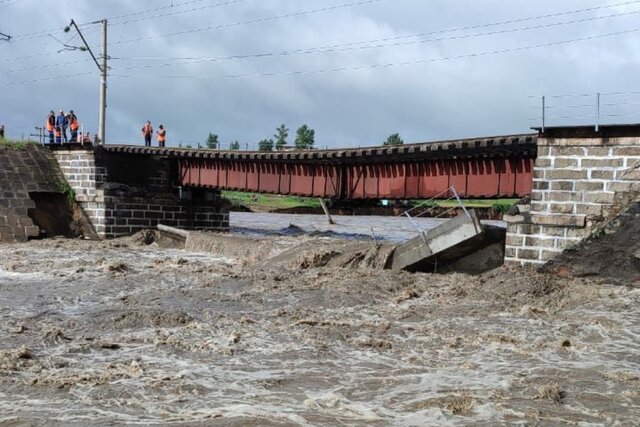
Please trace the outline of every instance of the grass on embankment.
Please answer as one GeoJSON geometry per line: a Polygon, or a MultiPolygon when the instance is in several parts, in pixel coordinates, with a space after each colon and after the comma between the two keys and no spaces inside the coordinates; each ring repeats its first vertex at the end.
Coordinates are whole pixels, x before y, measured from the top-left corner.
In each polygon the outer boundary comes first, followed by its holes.
{"type": "MultiPolygon", "coordinates": [[[[263,210],[268,210],[298,208],[321,208],[319,201],[315,198],[249,193],[229,191],[223,191],[222,195],[229,200],[236,206],[244,206],[252,209],[263,210]]],[[[517,199],[468,199],[462,201],[466,208],[493,208],[500,212],[505,212],[519,200],[517,199]]],[[[450,208],[457,206],[457,200],[412,200],[410,206],[428,206],[450,208]]]]}
{"type": "Polygon", "coordinates": [[[4,138],[0,140],[0,146],[6,146],[19,149],[24,149],[27,145],[32,144],[37,144],[37,142],[36,141],[26,140],[16,140],[4,138]]]}
{"type": "MultiPolygon", "coordinates": [[[[505,213],[514,205],[519,201],[519,199],[513,198],[506,198],[504,199],[466,199],[462,200],[464,206],[471,209],[485,208],[492,208],[499,212],[505,213]]],[[[452,208],[458,205],[457,200],[417,200],[412,203],[415,206],[428,206],[452,208]]]]}
{"type": "Polygon", "coordinates": [[[318,199],[302,197],[265,194],[261,194],[227,191],[223,191],[222,196],[231,201],[234,206],[245,206],[251,208],[257,208],[263,210],[270,210],[281,209],[298,208],[302,207],[307,208],[321,208],[318,199]]]}

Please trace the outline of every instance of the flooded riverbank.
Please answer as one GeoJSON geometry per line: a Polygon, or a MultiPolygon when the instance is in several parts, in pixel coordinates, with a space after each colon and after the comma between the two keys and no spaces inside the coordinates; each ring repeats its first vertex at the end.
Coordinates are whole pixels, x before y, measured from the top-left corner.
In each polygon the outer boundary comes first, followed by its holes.
{"type": "MultiPolygon", "coordinates": [[[[254,242],[260,251],[256,257],[245,257],[221,247],[215,253],[166,247],[142,236],[105,242],[54,240],[0,246],[0,426],[52,426],[163,425],[190,426],[292,426],[553,425],[634,425],[640,417],[640,313],[640,290],[586,278],[579,279],[506,268],[481,276],[394,273],[366,267],[366,263],[331,264],[325,260],[369,248],[370,241],[346,242],[300,234],[292,237],[262,237],[254,242]]],[[[401,223],[394,224],[387,238],[397,238],[401,223]]]]}

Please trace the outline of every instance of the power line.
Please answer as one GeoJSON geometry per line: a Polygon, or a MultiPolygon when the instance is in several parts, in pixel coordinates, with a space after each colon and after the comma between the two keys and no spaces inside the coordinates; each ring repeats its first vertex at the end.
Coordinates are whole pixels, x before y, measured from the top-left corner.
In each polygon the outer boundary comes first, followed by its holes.
{"type": "MultiPolygon", "coordinates": [[[[636,4],[640,3],[640,0],[634,0],[605,5],[535,16],[488,23],[476,25],[440,30],[409,35],[404,35],[378,39],[323,46],[319,48],[330,48],[377,42],[389,41],[440,34],[451,32],[456,32],[489,27],[513,24],[542,19],[582,13],[636,4]]],[[[132,42],[206,31],[228,27],[255,23],[303,14],[313,13],[317,11],[304,11],[298,13],[269,17],[250,21],[225,24],[214,27],[210,26],[191,30],[144,38],[133,39],[120,41],[112,44],[128,43],[132,42]]],[[[159,7],[108,18],[110,21],[124,18],[196,3],[200,3],[208,0],[191,0],[180,3],[173,3],[169,6],[159,7]]],[[[13,41],[19,42],[37,38],[48,37],[50,33],[60,29],[57,27],[46,30],[14,36],[13,41]]],[[[207,6],[205,7],[214,8],[223,5],[248,0],[232,0],[207,6]]],[[[96,23],[79,24],[80,27],[92,26],[96,23]]],[[[346,5],[339,5],[331,8],[349,7],[346,5]]],[[[13,59],[26,59],[34,56],[13,59]]],[[[184,11],[178,11],[173,14],[182,13],[184,11]]],[[[7,60],[0,60],[2,62],[7,60]]]]}
{"type": "MultiPolygon", "coordinates": [[[[448,29],[404,36],[399,36],[383,39],[379,39],[376,41],[387,41],[397,39],[426,36],[450,32],[455,32],[488,27],[502,25],[516,24],[533,20],[543,19],[568,15],[588,12],[640,3],[640,0],[633,0],[613,4],[560,12],[516,19],[469,26],[452,29],[448,29]]],[[[383,0],[368,0],[352,3],[348,3],[329,7],[274,16],[247,21],[224,24],[199,28],[155,36],[143,37],[121,41],[113,44],[128,43],[181,35],[220,29],[235,26],[246,25],[258,23],[285,18],[299,16],[326,11],[378,2],[383,0]]],[[[368,42],[356,42],[353,44],[364,43],[368,42]]]]}
{"type": "MultiPolygon", "coordinates": [[[[180,7],[191,4],[200,3],[210,0],[191,0],[187,1],[178,3],[174,2],[170,5],[159,7],[149,9],[141,11],[115,16],[108,18],[109,21],[116,21],[120,19],[127,18],[133,16],[137,16],[149,13],[180,7]]],[[[232,0],[227,2],[210,5],[206,7],[217,7],[226,4],[236,3],[248,0],[232,0]]],[[[182,12],[176,12],[177,14],[182,12]]]]}
{"type": "Polygon", "coordinates": [[[78,60],[74,61],[70,61],[51,64],[47,64],[43,65],[27,67],[11,69],[7,70],[0,70],[0,73],[8,73],[6,74],[12,73],[35,70],[51,68],[62,66],[73,65],[82,63],[91,62],[91,60],[78,60]]]}
{"type": "Polygon", "coordinates": [[[0,63],[3,62],[11,62],[36,58],[40,58],[42,57],[55,55],[59,54],[59,53],[55,51],[51,51],[49,52],[45,52],[38,54],[30,55],[19,57],[0,59],[0,63]]]}
{"type": "Polygon", "coordinates": [[[20,85],[24,84],[41,82],[48,81],[58,80],[81,76],[90,75],[94,72],[82,72],[84,73],[71,74],[55,76],[43,78],[28,80],[21,81],[15,82],[5,83],[4,86],[9,86],[20,85]]]}
{"type": "MultiPolygon", "coordinates": [[[[247,1],[248,0],[231,0],[209,5],[201,6],[194,8],[188,9],[164,13],[152,16],[131,20],[120,22],[110,23],[110,25],[125,25],[139,22],[147,20],[156,19],[164,17],[193,12],[202,10],[211,9],[247,1]]],[[[129,16],[149,13],[149,11],[139,12],[140,13],[129,14],[129,16]]],[[[162,7],[150,11],[156,11],[164,9],[171,8],[172,7],[162,7]]],[[[128,15],[123,15],[120,17],[125,17],[128,15]]],[[[196,0],[195,2],[200,2],[200,0],[196,0]]],[[[110,19],[116,19],[117,21],[118,17],[110,19]]]]}
{"type": "MultiPolygon", "coordinates": [[[[207,9],[212,9],[223,6],[243,2],[249,0],[229,0],[218,3],[185,10],[180,10],[144,18],[122,22],[111,22],[111,21],[121,19],[128,17],[141,15],[153,12],[179,7],[190,4],[199,3],[209,0],[193,0],[180,3],[172,3],[172,5],[153,8],[142,11],[125,14],[107,18],[112,26],[117,25],[123,25],[142,21],[152,19],[197,11],[207,9]]],[[[43,30],[35,32],[23,34],[16,37],[16,41],[23,41],[46,37],[52,32],[57,30],[60,28],[52,28],[47,30],[43,30]]],[[[78,24],[79,27],[83,27],[94,25],[96,22],[87,22],[89,23],[78,24]]]]}
{"type": "Polygon", "coordinates": [[[340,9],[353,7],[380,2],[385,0],[362,0],[356,2],[346,3],[339,5],[290,13],[262,18],[246,21],[242,21],[214,26],[210,25],[205,27],[154,36],[143,37],[119,41],[110,44],[121,44],[144,41],[189,34],[200,32],[206,32],[214,30],[236,26],[255,24],[281,19],[294,17],[340,9]]]}
{"type": "MultiPolygon", "coordinates": [[[[176,35],[207,31],[241,25],[245,25],[259,23],[279,19],[299,16],[350,7],[380,2],[385,0],[363,0],[353,3],[349,3],[312,10],[304,11],[258,19],[244,22],[239,22],[212,27],[211,25],[201,28],[174,33],[167,35],[163,35],[144,38],[127,40],[110,43],[111,44],[120,44],[132,42],[172,36],[176,35]]],[[[238,3],[246,0],[228,0],[228,1],[200,7],[184,11],[178,11],[150,17],[149,17],[117,23],[113,25],[123,25],[161,17],[207,9],[215,8],[226,5],[238,3]]],[[[16,41],[22,42],[39,38],[48,37],[50,33],[57,30],[57,27],[52,29],[20,35],[16,37],[16,41]]],[[[96,24],[92,22],[79,25],[83,27],[96,24]]],[[[150,12],[148,11],[138,12],[141,14],[150,12]]],[[[199,2],[199,0],[195,0],[190,3],[199,2]]],[[[166,8],[155,8],[158,10],[166,8]]],[[[106,18],[109,19],[119,19],[117,18],[106,18]]],[[[123,17],[128,15],[120,15],[123,17]]],[[[138,13],[128,14],[133,15],[138,13]]]]}
{"type": "MultiPolygon", "coordinates": [[[[41,30],[36,32],[28,33],[16,36],[14,38],[16,42],[23,42],[35,39],[47,37],[53,32],[60,31],[62,27],[58,26],[59,27],[53,27],[49,29],[45,30],[41,30]]],[[[78,25],[84,28],[94,26],[98,24],[90,23],[88,24],[84,24],[78,25]]]]}
{"type": "Polygon", "coordinates": [[[516,52],[555,46],[579,42],[588,41],[621,35],[633,33],[640,31],[640,27],[632,29],[598,35],[537,44],[499,50],[495,50],[468,54],[437,58],[431,58],[399,62],[368,65],[362,66],[330,68],[326,69],[304,70],[247,74],[223,75],[203,77],[189,76],[172,76],[126,75],[113,75],[113,77],[128,78],[135,78],[139,77],[148,78],[183,79],[206,80],[217,78],[238,78],[261,77],[267,77],[291,75],[316,74],[334,72],[356,71],[360,70],[412,65],[453,60],[474,58],[516,52]]]}
{"type": "MultiPolygon", "coordinates": [[[[532,30],[594,21],[598,20],[631,15],[640,13],[640,10],[636,11],[597,17],[586,18],[568,21],[544,24],[527,27],[499,30],[481,33],[460,35],[432,39],[428,39],[362,46],[346,46],[339,48],[314,48],[261,53],[256,54],[234,55],[208,58],[204,57],[186,58],[156,58],[160,60],[179,60],[185,62],[156,64],[119,68],[119,70],[130,70],[170,66],[189,65],[203,63],[252,58],[262,58],[267,57],[325,53],[356,50],[363,50],[402,46],[437,42],[482,37],[500,34],[520,32],[532,30]]],[[[133,58],[112,58],[122,60],[129,60],[133,58]]]]}

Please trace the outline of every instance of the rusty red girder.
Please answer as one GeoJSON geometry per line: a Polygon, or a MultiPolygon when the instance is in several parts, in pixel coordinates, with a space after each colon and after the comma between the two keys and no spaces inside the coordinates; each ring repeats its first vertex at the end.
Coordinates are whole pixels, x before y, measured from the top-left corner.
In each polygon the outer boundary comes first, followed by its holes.
{"type": "Polygon", "coordinates": [[[425,199],[444,194],[453,186],[461,197],[474,198],[520,197],[530,194],[532,187],[532,170],[537,151],[535,135],[508,136],[389,147],[378,147],[354,150],[341,150],[267,153],[225,152],[206,150],[120,146],[105,146],[106,151],[159,156],[176,159],[178,164],[178,185],[182,186],[348,200],[353,199],[425,199]]]}
{"type": "Polygon", "coordinates": [[[340,165],[269,163],[258,161],[226,161],[206,159],[179,159],[180,184],[184,186],[240,191],[338,199],[423,199],[445,194],[452,185],[462,197],[473,198],[521,197],[531,193],[533,158],[437,160],[416,162],[340,165]]]}

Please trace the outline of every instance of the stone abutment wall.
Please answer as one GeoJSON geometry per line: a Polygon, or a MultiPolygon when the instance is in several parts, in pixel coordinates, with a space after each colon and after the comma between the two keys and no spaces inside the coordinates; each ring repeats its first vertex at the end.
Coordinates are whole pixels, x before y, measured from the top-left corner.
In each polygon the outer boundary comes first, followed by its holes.
{"type": "Polygon", "coordinates": [[[32,218],[36,204],[32,197],[34,193],[52,193],[62,195],[61,185],[62,179],[51,152],[40,145],[27,143],[22,145],[0,145],[0,242],[22,242],[34,237],[39,237],[40,229],[34,222],[32,218]]]}
{"type": "Polygon", "coordinates": [[[94,149],[54,149],[54,154],[64,175],[76,194],[76,199],[92,223],[97,234],[103,238],[111,238],[131,234],[144,229],[153,228],[160,224],[188,229],[197,229],[213,231],[226,231],[229,227],[229,204],[212,190],[199,192],[182,192],[182,198],[174,186],[175,166],[171,160],[139,155],[125,155],[104,152],[99,146],[94,149]]]}
{"type": "Polygon", "coordinates": [[[508,226],[505,251],[505,262],[526,265],[542,264],[554,258],[564,250],[575,245],[591,234],[600,223],[618,213],[629,200],[635,199],[640,190],[640,136],[628,136],[629,131],[617,132],[604,130],[594,135],[566,132],[558,136],[553,131],[548,135],[542,134],[538,139],[538,155],[534,169],[533,187],[530,206],[519,206],[520,214],[505,216],[508,226]]]}

